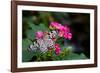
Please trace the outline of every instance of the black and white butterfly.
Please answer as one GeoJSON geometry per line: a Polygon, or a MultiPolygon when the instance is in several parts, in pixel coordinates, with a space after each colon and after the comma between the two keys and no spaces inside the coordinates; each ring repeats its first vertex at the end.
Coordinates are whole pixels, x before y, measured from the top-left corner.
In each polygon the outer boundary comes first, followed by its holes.
{"type": "Polygon", "coordinates": [[[30,51],[34,51],[38,50],[44,53],[48,51],[48,48],[54,48],[55,47],[55,43],[53,39],[54,38],[58,37],[57,36],[57,31],[50,31],[52,32],[47,32],[49,33],[45,35],[44,34],[43,39],[35,39],[37,40],[33,41],[33,44],[29,45],[28,51],[29,50],[30,51]]]}

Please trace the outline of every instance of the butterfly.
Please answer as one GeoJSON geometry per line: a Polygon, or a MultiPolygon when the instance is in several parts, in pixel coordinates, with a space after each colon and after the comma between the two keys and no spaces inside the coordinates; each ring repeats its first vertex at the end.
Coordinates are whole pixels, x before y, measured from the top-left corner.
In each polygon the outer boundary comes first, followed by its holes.
{"type": "Polygon", "coordinates": [[[43,53],[47,52],[49,49],[55,48],[55,40],[57,37],[57,31],[53,31],[47,32],[48,31],[44,32],[44,34],[43,38],[37,39],[34,40],[32,44],[29,45],[28,50],[31,51],[37,51],[38,50],[43,53]]]}

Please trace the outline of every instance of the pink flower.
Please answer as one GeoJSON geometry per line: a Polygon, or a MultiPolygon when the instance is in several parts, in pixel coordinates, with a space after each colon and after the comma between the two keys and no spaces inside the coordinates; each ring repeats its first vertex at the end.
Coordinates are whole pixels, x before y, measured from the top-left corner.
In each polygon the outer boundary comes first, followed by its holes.
{"type": "Polygon", "coordinates": [[[72,33],[71,35],[70,30],[68,26],[64,26],[57,22],[51,22],[50,26],[53,28],[58,30],[58,36],[63,37],[70,40],[72,37],[72,33]]]}
{"type": "Polygon", "coordinates": [[[64,38],[71,40],[72,36],[72,33],[66,33],[65,35],[64,33],[64,38]]]}
{"type": "Polygon", "coordinates": [[[68,38],[68,34],[66,34],[68,33],[64,34],[64,38],[68,39],[66,38],[68,38]]]}
{"type": "Polygon", "coordinates": [[[66,32],[70,32],[70,28],[68,26],[64,26],[65,33],[66,32]]]}
{"type": "Polygon", "coordinates": [[[67,39],[71,40],[72,37],[72,33],[70,33],[70,29],[67,27],[62,26],[60,30],[59,29],[59,34],[57,34],[61,37],[63,37],[67,39]]]}
{"type": "Polygon", "coordinates": [[[70,41],[72,37],[72,33],[68,33],[68,35],[67,36],[70,41]]]}
{"type": "Polygon", "coordinates": [[[61,28],[61,24],[57,22],[52,22],[51,21],[50,26],[56,29],[60,29],[61,28]]]}
{"type": "Polygon", "coordinates": [[[64,26],[60,26],[59,31],[58,29],[59,33],[58,31],[58,36],[63,37],[63,36],[65,32],[65,27],[64,26]]]}
{"type": "Polygon", "coordinates": [[[60,37],[63,37],[65,34],[66,33],[68,32],[66,27],[62,26],[61,27],[58,34],[60,37]]]}
{"type": "Polygon", "coordinates": [[[61,51],[60,46],[59,44],[55,44],[55,51],[57,55],[59,55],[61,51]]]}
{"type": "Polygon", "coordinates": [[[58,36],[63,37],[64,33],[65,32],[60,30],[58,34],[58,36]]]}
{"type": "Polygon", "coordinates": [[[36,35],[36,39],[38,39],[43,38],[43,32],[41,31],[37,31],[35,35],[36,35]]]}

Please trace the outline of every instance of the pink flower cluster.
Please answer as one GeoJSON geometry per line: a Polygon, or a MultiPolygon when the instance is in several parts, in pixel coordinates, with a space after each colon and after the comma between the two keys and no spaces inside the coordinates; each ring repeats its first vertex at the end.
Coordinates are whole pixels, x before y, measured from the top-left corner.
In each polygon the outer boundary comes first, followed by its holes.
{"type": "Polygon", "coordinates": [[[56,55],[59,55],[61,53],[61,48],[60,48],[60,45],[58,43],[55,43],[54,38],[57,38],[58,35],[59,37],[63,37],[67,39],[71,40],[72,37],[72,33],[70,32],[70,30],[68,26],[65,26],[57,22],[51,22],[50,27],[51,29],[55,29],[52,32],[49,32],[47,31],[47,32],[38,31],[35,34],[37,41],[39,41],[38,45],[39,44],[39,46],[42,46],[43,48],[40,47],[40,50],[43,50],[44,51],[46,48],[48,50],[51,49],[52,46],[53,48],[55,48],[55,53],[56,53],[56,55]],[[42,42],[42,45],[40,44],[39,43],[42,42]],[[50,40],[52,43],[50,43],[50,40]],[[43,45],[43,44],[46,44],[46,45],[43,45]],[[44,40],[44,39],[46,39],[44,40]],[[55,32],[54,32],[55,31],[55,32]],[[48,41],[48,42],[47,41],[48,41]],[[51,46],[51,47],[50,46],[51,46]]]}
{"type": "Polygon", "coordinates": [[[66,26],[64,26],[57,22],[51,22],[50,27],[54,28],[54,29],[58,30],[58,36],[63,37],[67,39],[71,40],[72,36],[72,33],[71,33],[69,28],[66,26]]]}
{"type": "Polygon", "coordinates": [[[43,32],[42,31],[38,31],[34,34],[36,35],[36,39],[44,38],[43,37],[43,32]]]}
{"type": "Polygon", "coordinates": [[[55,46],[55,51],[57,55],[59,55],[61,51],[60,46],[60,45],[56,43],[55,46]]]}

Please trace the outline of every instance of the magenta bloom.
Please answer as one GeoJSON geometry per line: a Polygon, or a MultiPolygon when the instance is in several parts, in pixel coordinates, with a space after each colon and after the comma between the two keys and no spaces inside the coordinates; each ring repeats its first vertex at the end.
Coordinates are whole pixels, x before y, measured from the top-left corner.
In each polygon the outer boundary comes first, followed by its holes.
{"type": "Polygon", "coordinates": [[[68,39],[68,34],[66,34],[68,33],[64,34],[64,38],[68,39]]]}
{"type": "Polygon", "coordinates": [[[68,33],[68,35],[67,36],[70,41],[72,37],[72,33],[68,33]]]}
{"type": "Polygon", "coordinates": [[[60,29],[61,28],[61,24],[56,22],[51,22],[50,26],[56,29],[60,29]]]}
{"type": "Polygon", "coordinates": [[[59,55],[61,51],[60,46],[59,44],[55,44],[55,51],[57,55],[59,55]]]}
{"type": "Polygon", "coordinates": [[[72,36],[72,33],[70,33],[70,29],[68,27],[62,26],[59,31],[58,34],[60,37],[63,37],[67,39],[71,40],[72,36]]]}
{"type": "Polygon", "coordinates": [[[70,32],[70,28],[68,26],[64,26],[65,33],[66,32],[70,32]]]}
{"type": "Polygon", "coordinates": [[[58,36],[63,37],[67,39],[71,40],[72,36],[72,33],[71,35],[69,27],[61,25],[60,23],[56,22],[51,22],[50,26],[55,29],[58,30],[58,36]]]}
{"type": "Polygon", "coordinates": [[[65,35],[64,33],[64,38],[71,40],[72,36],[72,34],[70,33],[66,33],[65,35]]]}
{"type": "Polygon", "coordinates": [[[66,32],[66,28],[64,26],[60,26],[60,28],[58,34],[60,37],[63,37],[65,32],[66,32]]]}
{"type": "Polygon", "coordinates": [[[38,39],[43,38],[43,32],[41,31],[37,31],[35,35],[36,35],[36,39],[38,39]]]}

